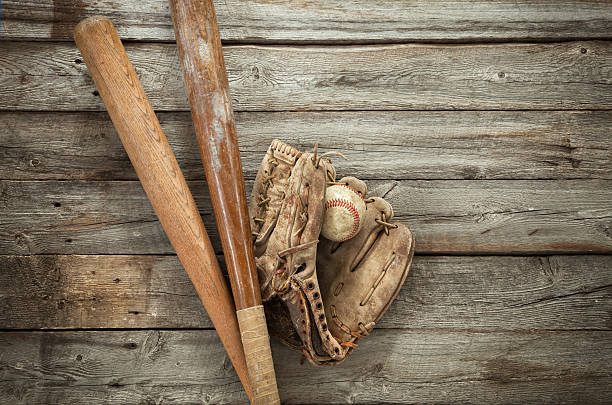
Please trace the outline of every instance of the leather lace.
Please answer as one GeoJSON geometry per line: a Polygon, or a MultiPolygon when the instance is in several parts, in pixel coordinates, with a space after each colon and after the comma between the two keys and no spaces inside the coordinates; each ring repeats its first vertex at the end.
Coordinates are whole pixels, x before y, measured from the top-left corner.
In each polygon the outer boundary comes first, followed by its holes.
{"type": "MultiPolygon", "coordinates": [[[[343,340],[338,342],[344,347],[354,348],[358,347],[357,341],[362,338],[368,336],[370,332],[362,322],[358,322],[359,331],[353,331],[345,324],[339,319],[336,313],[335,305],[331,305],[330,309],[331,311],[332,319],[337,326],[344,332],[353,338],[350,340],[343,340]]],[[[371,330],[374,325],[374,321],[369,324],[371,330]]]]}
{"type": "Polygon", "coordinates": [[[389,235],[389,229],[394,229],[398,228],[398,225],[387,222],[386,218],[386,214],[383,212],[381,212],[381,219],[375,219],[376,222],[384,227],[384,231],[386,235],[389,235]]]}
{"type": "MultiPolygon", "coordinates": [[[[384,231],[386,235],[389,235],[389,230],[398,228],[398,224],[393,224],[387,221],[387,218],[385,212],[381,211],[381,217],[375,219],[375,222],[384,227],[384,231]]],[[[366,204],[372,203],[375,201],[374,198],[369,198],[364,200],[366,204]]]]}
{"type": "MultiPolygon", "coordinates": [[[[268,161],[269,164],[273,166],[273,167],[270,173],[266,173],[262,181],[266,186],[264,192],[259,194],[257,204],[258,207],[263,207],[263,210],[260,214],[263,216],[268,207],[268,203],[272,200],[266,194],[268,188],[274,185],[273,179],[277,176],[271,173],[275,167],[279,165],[278,159],[271,157],[268,161]]],[[[257,217],[253,217],[253,221],[260,226],[265,222],[264,218],[255,216],[257,217]]],[[[252,231],[252,235],[258,238],[261,237],[261,233],[252,231]]]]}

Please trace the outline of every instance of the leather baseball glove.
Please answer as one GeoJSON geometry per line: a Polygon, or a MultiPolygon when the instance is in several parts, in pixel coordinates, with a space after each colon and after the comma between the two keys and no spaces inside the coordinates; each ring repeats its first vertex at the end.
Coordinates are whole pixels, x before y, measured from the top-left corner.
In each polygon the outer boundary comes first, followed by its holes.
{"type": "Polygon", "coordinates": [[[358,345],[358,341],[369,334],[398,293],[408,273],[414,250],[414,237],[406,225],[391,222],[393,213],[391,205],[382,198],[367,198],[367,189],[365,183],[353,177],[346,177],[336,182],[336,174],[329,155],[339,153],[333,152],[317,156],[316,147],[314,153],[304,153],[278,140],[274,140],[266,153],[256,178],[249,207],[254,238],[255,255],[270,334],[285,344],[301,352],[315,365],[338,365],[358,345]],[[332,184],[343,184],[353,189],[364,199],[366,208],[359,233],[344,242],[331,242],[320,235],[325,209],[325,189],[332,184]]]}

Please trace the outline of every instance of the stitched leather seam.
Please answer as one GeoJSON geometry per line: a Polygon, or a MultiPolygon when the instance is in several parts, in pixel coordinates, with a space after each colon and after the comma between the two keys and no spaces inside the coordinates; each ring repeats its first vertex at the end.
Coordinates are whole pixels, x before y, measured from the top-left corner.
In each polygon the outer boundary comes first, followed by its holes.
{"type": "Polygon", "coordinates": [[[287,144],[279,140],[276,139],[272,141],[271,146],[272,149],[280,153],[292,158],[297,157],[301,154],[298,150],[287,144]]]}
{"type": "Polygon", "coordinates": [[[348,210],[353,217],[353,228],[348,236],[341,240],[340,242],[342,242],[352,238],[354,236],[355,236],[358,230],[360,221],[358,210],[352,202],[345,199],[338,198],[334,198],[327,201],[325,205],[325,209],[336,207],[344,208],[348,210]]]}

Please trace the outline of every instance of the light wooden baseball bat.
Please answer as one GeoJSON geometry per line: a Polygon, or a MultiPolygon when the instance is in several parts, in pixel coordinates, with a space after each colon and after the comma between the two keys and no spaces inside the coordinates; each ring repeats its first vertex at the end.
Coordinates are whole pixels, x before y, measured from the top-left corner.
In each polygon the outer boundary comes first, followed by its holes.
{"type": "Polygon", "coordinates": [[[134,168],[161,223],[180,260],[192,281],[201,300],[220,337],[250,399],[252,392],[238,325],[232,298],[194,200],[161,127],[133,67],[130,62],[113,25],[107,18],[95,16],[80,22],[75,29],[75,40],[134,168]]]}
{"type": "Polygon", "coordinates": [[[280,404],[266,323],[254,259],[252,238],[242,169],[236,134],[228,81],[216,17],[212,0],[169,0],[176,38],[195,129],[197,136],[232,288],[253,394],[253,404],[280,404]]]}

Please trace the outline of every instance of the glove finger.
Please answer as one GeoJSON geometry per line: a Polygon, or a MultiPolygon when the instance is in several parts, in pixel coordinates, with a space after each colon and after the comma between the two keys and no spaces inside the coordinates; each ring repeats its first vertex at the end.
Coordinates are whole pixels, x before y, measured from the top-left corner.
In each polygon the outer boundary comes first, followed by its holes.
{"type": "Polygon", "coordinates": [[[342,184],[346,185],[350,187],[354,190],[364,199],[367,194],[367,187],[365,183],[361,180],[351,176],[346,176],[339,180],[336,184],[342,184]]]}

